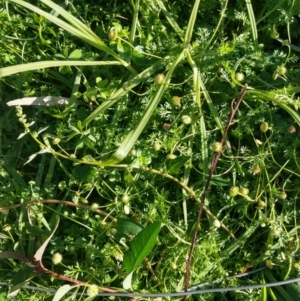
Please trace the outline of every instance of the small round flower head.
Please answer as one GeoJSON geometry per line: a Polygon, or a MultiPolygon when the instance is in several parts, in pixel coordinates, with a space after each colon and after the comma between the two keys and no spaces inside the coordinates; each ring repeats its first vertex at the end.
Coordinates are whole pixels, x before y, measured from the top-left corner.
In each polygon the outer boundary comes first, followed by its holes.
{"type": "Polygon", "coordinates": [[[262,145],[263,144],[262,141],[258,140],[260,139],[255,139],[255,143],[258,145],[262,145]]]}
{"type": "Polygon", "coordinates": [[[133,148],[130,152],[130,155],[134,157],[138,156],[137,155],[137,151],[134,149],[133,148]]]}
{"type": "Polygon", "coordinates": [[[239,81],[243,81],[245,79],[245,75],[243,73],[239,72],[238,71],[235,75],[236,80],[239,81]]]}
{"type": "Polygon", "coordinates": [[[87,293],[89,297],[96,297],[98,295],[99,291],[99,289],[97,285],[90,285],[87,290],[87,293]]]}
{"type": "Polygon", "coordinates": [[[186,115],[183,115],[182,118],[182,122],[185,124],[191,124],[192,120],[190,116],[186,115]]]}
{"type": "Polygon", "coordinates": [[[110,41],[115,41],[118,37],[118,32],[115,28],[111,28],[108,34],[108,37],[110,41]]]}
{"type": "Polygon", "coordinates": [[[158,142],[154,142],[153,147],[155,151],[159,151],[161,148],[161,144],[158,142]]]}
{"type": "Polygon", "coordinates": [[[222,144],[220,142],[216,142],[214,143],[213,143],[211,147],[212,151],[216,152],[220,152],[222,149],[222,144]]]}
{"type": "Polygon", "coordinates": [[[11,231],[12,227],[9,225],[7,225],[3,227],[3,231],[7,232],[11,231]]]}
{"type": "Polygon", "coordinates": [[[277,69],[277,73],[280,75],[285,75],[287,71],[287,68],[283,65],[279,66],[277,69]]]}
{"type": "Polygon", "coordinates": [[[156,77],[154,78],[154,82],[155,84],[159,84],[159,85],[163,84],[165,78],[164,74],[160,74],[156,75],[156,77]]]}
{"type": "Polygon", "coordinates": [[[267,267],[270,269],[274,268],[273,267],[273,264],[271,260],[267,259],[269,260],[265,260],[267,261],[265,262],[267,267]]]}
{"type": "Polygon", "coordinates": [[[258,202],[258,209],[264,209],[266,207],[266,203],[264,201],[260,200],[258,202]]]}
{"type": "Polygon", "coordinates": [[[281,231],[279,230],[281,229],[275,228],[273,229],[272,230],[272,235],[276,237],[278,237],[279,236],[281,231]]]}
{"type": "Polygon", "coordinates": [[[56,265],[61,263],[63,258],[63,256],[59,253],[55,253],[54,255],[53,253],[52,260],[53,264],[54,264],[56,265]]]}
{"type": "Polygon", "coordinates": [[[171,153],[167,155],[167,159],[171,159],[172,160],[176,159],[177,156],[174,154],[171,153]]]}
{"type": "Polygon", "coordinates": [[[130,212],[130,208],[128,204],[125,204],[123,208],[124,214],[128,215],[130,212]]]}
{"type": "Polygon", "coordinates": [[[99,208],[99,204],[95,203],[93,203],[90,207],[91,211],[95,211],[99,208]]]}
{"type": "Polygon", "coordinates": [[[127,194],[124,194],[122,197],[122,202],[126,204],[129,202],[130,198],[127,194]]]}
{"type": "Polygon", "coordinates": [[[240,189],[240,193],[244,195],[248,195],[249,193],[249,189],[245,187],[243,187],[240,189]]]}
{"type": "Polygon", "coordinates": [[[254,176],[255,175],[259,174],[261,171],[260,167],[258,165],[254,165],[253,167],[252,165],[251,172],[254,176]]]}
{"type": "Polygon", "coordinates": [[[219,220],[215,219],[213,222],[214,227],[216,228],[220,228],[221,226],[221,224],[219,220]]]}
{"type": "Polygon", "coordinates": [[[56,145],[60,143],[61,139],[57,137],[53,139],[53,144],[56,145]]]}
{"type": "Polygon", "coordinates": [[[180,105],[180,99],[181,101],[180,97],[176,96],[174,96],[173,95],[172,100],[173,105],[178,106],[180,105]]]}
{"type": "Polygon", "coordinates": [[[60,190],[64,190],[67,186],[66,181],[61,181],[60,183],[59,181],[58,187],[60,190]]]}
{"type": "Polygon", "coordinates": [[[229,191],[230,195],[230,196],[234,197],[235,196],[239,193],[239,187],[235,186],[234,186],[230,188],[230,193],[229,191]]]}

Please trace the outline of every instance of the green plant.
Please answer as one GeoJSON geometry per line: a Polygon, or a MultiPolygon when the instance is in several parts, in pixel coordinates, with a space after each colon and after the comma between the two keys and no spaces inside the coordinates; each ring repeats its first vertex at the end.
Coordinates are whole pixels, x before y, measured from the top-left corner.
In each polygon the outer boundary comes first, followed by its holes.
{"type": "MultiPolygon", "coordinates": [[[[79,293],[86,291],[92,299],[101,291],[114,292],[123,290],[168,292],[183,290],[186,283],[190,285],[222,278],[227,279],[228,286],[285,279],[298,276],[298,248],[299,188],[298,127],[300,123],[298,94],[300,90],[298,60],[299,49],[296,45],[299,2],[281,1],[274,5],[274,1],[209,1],[188,3],[180,1],[150,1],[108,2],[102,5],[94,1],[66,2],[60,5],[48,0],[40,0],[35,5],[21,0],[8,0],[0,13],[2,28],[0,47],[0,78],[1,115],[0,174],[2,258],[22,259],[23,264],[12,260],[1,260],[1,281],[9,281],[15,285],[10,294],[16,293],[27,282],[48,288],[44,293],[31,294],[22,289],[18,294],[28,300],[48,298],[51,288],[58,289],[57,300],[68,292],[79,293]],[[66,105],[6,108],[4,101],[26,97],[42,97],[48,95],[70,98],[66,105]],[[272,269],[244,280],[226,277],[267,264],[272,269]],[[245,82],[248,86],[238,111],[231,99],[237,99],[245,82]],[[186,261],[193,239],[198,242],[188,259],[191,264],[188,278],[186,261]],[[62,262],[54,266],[52,259],[54,254],[61,254],[62,262]],[[196,223],[200,207],[206,212],[196,223]],[[32,280],[32,271],[39,271],[39,275],[32,280]],[[216,172],[210,174],[213,164],[216,172]],[[62,280],[69,283],[62,286],[62,280]]],[[[239,291],[219,294],[222,300],[266,300],[270,298],[294,298],[290,285],[286,288],[239,291]]],[[[214,295],[209,293],[204,300],[214,300],[214,295]]]]}

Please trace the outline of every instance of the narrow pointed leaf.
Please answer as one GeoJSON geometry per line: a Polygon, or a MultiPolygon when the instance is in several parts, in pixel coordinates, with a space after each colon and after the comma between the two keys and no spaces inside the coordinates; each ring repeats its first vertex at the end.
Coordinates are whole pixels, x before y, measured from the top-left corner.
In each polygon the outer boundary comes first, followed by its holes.
{"type": "Polygon", "coordinates": [[[34,259],[37,261],[41,261],[45,250],[48,244],[55,232],[58,226],[59,222],[59,216],[57,216],[57,219],[56,224],[51,234],[50,235],[42,245],[37,251],[34,256],[34,259]]]}
{"type": "Polygon", "coordinates": [[[132,148],[142,132],[148,123],[152,115],[158,104],[162,98],[164,93],[167,88],[172,75],[176,67],[184,58],[184,52],[181,52],[173,63],[169,69],[167,74],[165,78],[165,83],[160,86],[159,87],[147,106],[140,121],[133,130],[129,132],[117,150],[108,160],[103,162],[105,164],[115,164],[122,161],[128,154],[132,148]]]}
{"type": "Polygon", "coordinates": [[[78,287],[76,286],[72,286],[68,284],[64,285],[57,290],[52,301],[58,301],[62,299],[68,292],[74,288],[78,287]]]}
{"type": "Polygon", "coordinates": [[[0,253],[0,258],[7,258],[16,259],[26,262],[30,262],[25,256],[20,253],[12,251],[4,251],[0,253]]]}
{"type": "Polygon", "coordinates": [[[71,60],[69,61],[65,60],[63,61],[42,61],[24,64],[22,64],[1,68],[0,69],[0,78],[8,76],[19,73],[36,70],[47,68],[57,67],[64,66],[91,66],[100,65],[104,66],[111,65],[121,65],[121,63],[117,61],[77,61],[71,60]]]}

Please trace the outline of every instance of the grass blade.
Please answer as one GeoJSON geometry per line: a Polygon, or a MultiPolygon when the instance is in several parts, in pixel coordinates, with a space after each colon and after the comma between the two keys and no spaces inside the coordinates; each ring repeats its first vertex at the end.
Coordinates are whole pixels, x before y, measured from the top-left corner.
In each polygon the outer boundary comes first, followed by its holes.
{"type": "Polygon", "coordinates": [[[121,63],[116,61],[69,61],[65,60],[67,61],[45,61],[22,64],[12,66],[1,68],[0,69],[0,78],[9,76],[15,74],[24,72],[28,71],[32,71],[46,68],[50,68],[64,66],[91,66],[95,65],[102,66],[117,65],[121,65],[121,63]]]}

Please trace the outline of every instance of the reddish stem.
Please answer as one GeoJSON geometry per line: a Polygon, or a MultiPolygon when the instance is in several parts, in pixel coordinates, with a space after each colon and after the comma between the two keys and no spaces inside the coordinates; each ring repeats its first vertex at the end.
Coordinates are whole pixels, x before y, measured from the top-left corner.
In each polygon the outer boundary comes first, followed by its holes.
{"type": "MultiPolygon", "coordinates": [[[[240,93],[239,97],[236,103],[234,99],[231,103],[231,110],[226,127],[222,136],[221,142],[221,149],[217,152],[212,161],[205,187],[203,193],[201,197],[201,201],[199,210],[192,241],[190,249],[188,258],[186,262],[185,288],[185,291],[187,291],[189,285],[190,269],[193,254],[196,244],[197,240],[198,228],[199,227],[203,211],[204,202],[206,197],[207,197],[208,191],[212,176],[217,165],[219,159],[223,151],[224,145],[227,135],[229,128],[245,93],[247,88],[246,84],[242,89],[240,93]]],[[[184,300],[188,299],[185,295],[184,300]]]]}

